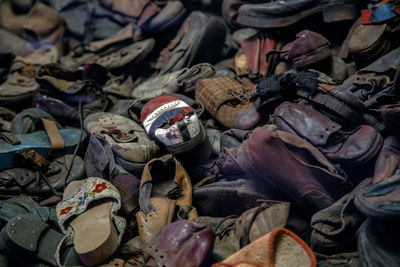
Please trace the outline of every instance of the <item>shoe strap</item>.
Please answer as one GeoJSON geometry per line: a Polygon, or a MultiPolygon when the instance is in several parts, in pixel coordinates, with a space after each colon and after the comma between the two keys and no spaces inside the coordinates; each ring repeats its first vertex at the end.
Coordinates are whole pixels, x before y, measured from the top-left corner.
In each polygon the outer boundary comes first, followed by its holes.
{"type": "Polygon", "coordinates": [[[49,155],[52,156],[56,155],[58,153],[64,149],[64,141],[58,129],[57,124],[53,121],[42,118],[42,122],[46,132],[50,140],[51,146],[51,150],[49,151],[49,155]]]}
{"type": "Polygon", "coordinates": [[[6,142],[13,145],[17,145],[21,143],[19,139],[13,134],[5,132],[0,132],[0,138],[4,139],[6,142]]]}

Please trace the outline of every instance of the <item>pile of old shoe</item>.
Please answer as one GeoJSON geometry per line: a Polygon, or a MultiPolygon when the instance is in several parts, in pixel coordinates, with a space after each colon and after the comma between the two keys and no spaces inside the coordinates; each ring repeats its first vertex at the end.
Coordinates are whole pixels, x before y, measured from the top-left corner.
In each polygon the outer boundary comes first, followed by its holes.
{"type": "Polygon", "coordinates": [[[146,266],[173,267],[235,267],[400,266],[400,233],[398,225],[400,218],[400,17],[400,0],[293,0],[271,1],[247,0],[0,0],[0,266],[82,266],[123,267],[146,266]]]}

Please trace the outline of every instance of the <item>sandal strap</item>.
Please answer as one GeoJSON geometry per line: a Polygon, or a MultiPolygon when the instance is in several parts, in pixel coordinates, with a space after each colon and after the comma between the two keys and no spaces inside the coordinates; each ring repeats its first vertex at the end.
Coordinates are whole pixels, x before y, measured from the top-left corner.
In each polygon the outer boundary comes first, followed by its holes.
{"type": "Polygon", "coordinates": [[[65,145],[62,136],[61,136],[56,123],[53,121],[42,118],[42,122],[46,132],[50,140],[51,145],[51,149],[49,153],[50,156],[53,156],[63,150],[65,145]]]}

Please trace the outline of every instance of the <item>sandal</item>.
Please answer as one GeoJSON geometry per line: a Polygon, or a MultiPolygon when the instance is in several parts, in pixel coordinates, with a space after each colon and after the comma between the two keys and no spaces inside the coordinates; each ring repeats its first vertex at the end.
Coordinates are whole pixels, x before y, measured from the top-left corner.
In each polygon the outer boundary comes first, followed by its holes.
{"type": "Polygon", "coordinates": [[[64,195],[64,200],[57,205],[57,212],[58,222],[61,228],[66,235],[73,238],[74,247],[80,258],[83,263],[90,266],[97,265],[105,260],[115,252],[119,245],[126,226],[126,220],[116,215],[121,206],[121,201],[119,192],[111,183],[103,179],[95,177],[90,177],[83,181],[75,181],[70,183],[65,190],[64,195]]]}

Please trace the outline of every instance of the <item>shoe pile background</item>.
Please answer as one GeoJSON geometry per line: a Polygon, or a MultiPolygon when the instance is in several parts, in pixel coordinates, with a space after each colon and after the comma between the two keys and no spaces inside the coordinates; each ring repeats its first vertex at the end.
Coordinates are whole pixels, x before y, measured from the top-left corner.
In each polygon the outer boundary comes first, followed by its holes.
{"type": "Polygon", "coordinates": [[[282,1],[204,0],[179,1],[175,0],[0,0],[0,266],[169,266],[396,266],[400,265],[399,231],[397,225],[400,215],[400,38],[400,1],[394,0],[286,0],[282,1]]]}

